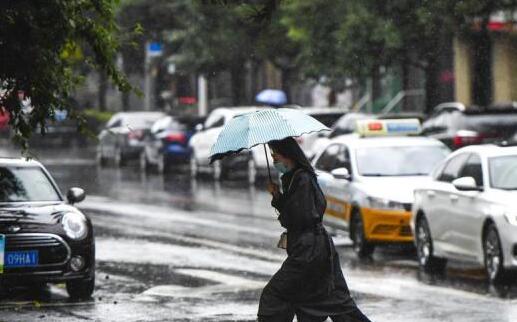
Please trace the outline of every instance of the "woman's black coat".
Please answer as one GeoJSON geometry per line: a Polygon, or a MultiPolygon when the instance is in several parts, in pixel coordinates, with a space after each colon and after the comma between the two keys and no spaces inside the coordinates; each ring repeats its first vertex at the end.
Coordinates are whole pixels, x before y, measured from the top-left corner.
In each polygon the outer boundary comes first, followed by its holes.
{"type": "Polygon", "coordinates": [[[339,260],[332,242],[322,225],[322,219],[326,206],[326,201],[313,173],[301,168],[286,173],[282,177],[282,189],[284,193],[273,199],[272,204],[280,213],[278,218],[282,226],[287,229],[287,258],[280,269],[272,278],[263,291],[260,302],[258,315],[265,321],[270,321],[266,317],[272,317],[287,316],[286,322],[293,313],[297,314],[299,321],[301,316],[317,317],[338,316],[351,317],[350,321],[369,321],[357,308],[351,297],[340,267],[339,260]]]}

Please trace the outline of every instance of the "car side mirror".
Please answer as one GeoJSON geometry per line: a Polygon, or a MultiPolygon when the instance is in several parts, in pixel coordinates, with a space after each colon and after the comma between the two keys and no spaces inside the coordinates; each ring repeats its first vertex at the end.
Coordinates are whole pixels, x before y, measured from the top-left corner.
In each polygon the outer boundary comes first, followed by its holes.
{"type": "Polygon", "coordinates": [[[78,203],[84,200],[86,195],[85,196],[85,192],[83,189],[76,187],[74,187],[69,189],[66,196],[69,203],[72,204],[78,203]]]}
{"type": "Polygon", "coordinates": [[[351,178],[351,176],[349,171],[347,168],[341,167],[343,168],[338,168],[331,171],[331,175],[336,179],[345,180],[350,180],[351,178]]]}
{"type": "Polygon", "coordinates": [[[477,186],[477,185],[474,178],[472,177],[462,177],[456,179],[452,181],[453,186],[458,190],[461,191],[481,191],[482,189],[481,187],[477,186]]]}

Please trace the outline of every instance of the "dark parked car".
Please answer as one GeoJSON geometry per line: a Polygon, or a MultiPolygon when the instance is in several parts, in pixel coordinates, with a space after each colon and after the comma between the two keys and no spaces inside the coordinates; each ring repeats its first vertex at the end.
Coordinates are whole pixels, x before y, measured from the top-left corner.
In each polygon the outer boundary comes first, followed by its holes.
{"type": "Polygon", "coordinates": [[[147,170],[151,166],[156,167],[157,171],[161,173],[173,165],[180,164],[189,164],[192,152],[192,148],[188,144],[191,137],[196,131],[196,126],[204,121],[205,117],[185,116],[167,116],[155,122],[144,139],[145,146],[140,156],[140,166],[142,170],[147,170]]]}
{"type": "Polygon", "coordinates": [[[50,175],[40,163],[23,159],[14,159],[0,158],[0,284],[8,284],[41,285],[45,283],[66,283],[66,289],[72,298],[89,298],[93,292],[95,283],[95,247],[91,219],[72,205],[85,199],[84,191],[79,188],[71,188],[68,192],[65,200],[56,184],[50,175]]]}
{"type": "Polygon", "coordinates": [[[440,140],[451,148],[454,149],[473,144],[491,143],[504,140],[517,131],[517,109],[513,104],[493,106],[484,108],[475,106],[467,107],[460,103],[445,103],[439,105],[435,108],[433,114],[423,123],[423,134],[440,140]]]}
{"type": "Polygon", "coordinates": [[[104,165],[108,159],[112,159],[117,167],[124,165],[127,160],[134,159],[138,159],[144,147],[143,139],[146,135],[155,121],[166,116],[163,112],[122,112],[114,114],[99,135],[99,143],[97,147],[97,160],[100,165],[104,165]]]}
{"type": "Polygon", "coordinates": [[[71,118],[66,110],[55,110],[53,117],[47,119],[45,123],[44,134],[41,134],[41,128],[38,126],[35,130],[34,134],[31,138],[31,144],[40,146],[41,145],[50,145],[69,146],[74,144],[80,145],[86,141],[86,137],[79,132],[77,121],[71,118]]]}

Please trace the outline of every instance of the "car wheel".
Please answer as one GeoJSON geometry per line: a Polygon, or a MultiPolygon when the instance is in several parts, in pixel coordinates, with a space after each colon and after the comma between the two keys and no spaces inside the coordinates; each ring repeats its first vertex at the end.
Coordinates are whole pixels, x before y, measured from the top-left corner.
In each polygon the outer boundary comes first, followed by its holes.
{"type": "Polygon", "coordinates": [[[248,178],[248,183],[250,184],[254,184],[256,181],[257,173],[257,169],[256,164],[252,156],[251,156],[249,160],[248,161],[248,172],[247,170],[248,178]]]}
{"type": "Polygon", "coordinates": [[[145,150],[141,152],[139,158],[139,165],[140,169],[142,172],[146,172],[148,170],[149,166],[149,165],[145,151],[145,150]]]}
{"type": "Polygon", "coordinates": [[[445,269],[446,263],[446,259],[438,258],[433,255],[433,245],[432,238],[427,220],[423,215],[417,221],[415,229],[416,234],[415,239],[417,255],[419,264],[421,268],[428,272],[441,272],[445,269]]]}
{"type": "Polygon", "coordinates": [[[222,175],[222,166],[220,161],[218,160],[219,161],[214,161],[212,167],[213,175],[213,179],[217,181],[218,181],[221,179],[222,175]]]}
{"type": "Polygon", "coordinates": [[[356,212],[352,217],[352,230],[351,228],[352,234],[353,248],[355,252],[359,258],[365,258],[369,257],[373,254],[375,246],[368,242],[365,235],[364,230],[364,225],[362,217],[360,213],[356,212]]]}
{"type": "Polygon", "coordinates": [[[194,154],[192,154],[190,158],[190,173],[193,178],[197,177],[198,173],[198,167],[196,159],[194,154]]]}
{"type": "Polygon", "coordinates": [[[487,227],[483,242],[484,258],[485,268],[489,281],[493,283],[502,282],[508,279],[508,272],[504,269],[503,262],[503,255],[500,240],[498,232],[496,228],[492,223],[487,227]]]}
{"type": "Polygon", "coordinates": [[[115,166],[120,167],[124,165],[125,161],[120,148],[116,148],[115,153],[114,160],[115,166]]]}
{"type": "Polygon", "coordinates": [[[72,299],[86,299],[90,298],[93,293],[95,286],[95,274],[92,275],[94,276],[84,279],[71,280],[66,282],[66,288],[69,295],[72,299]]]}

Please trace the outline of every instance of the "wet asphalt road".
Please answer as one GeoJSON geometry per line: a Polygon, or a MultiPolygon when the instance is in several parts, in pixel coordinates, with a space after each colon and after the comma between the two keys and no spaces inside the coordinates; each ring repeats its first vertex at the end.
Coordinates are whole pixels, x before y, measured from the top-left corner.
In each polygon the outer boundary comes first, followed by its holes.
{"type": "MultiPolygon", "coordinates": [[[[76,150],[44,149],[36,154],[52,173],[64,193],[71,186],[82,186],[87,192],[87,199],[78,206],[93,219],[97,245],[97,287],[92,299],[79,302],[70,302],[62,285],[52,285],[38,290],[20,289],[1,290],[0,321],[254,321],[261,289],[270,277],[279,267],[285,255],[274,246],[281,231],[269,202],[269,197],[259,182],[254,188],[235,181],[219,184],[206,180],[193,180],[182,170],[164,176],[140,174],[137,167],[130,165],[122,169],[98,168],[93,161],[92,150],[76,150]]],[[[517,284],[495,287],[486,284],[481,269],[451,262],[445,276],[431,276],[420,272],[410,249],[391,248],[379,249],[371,261],[359,261],[355,257],[346,238],[337,235],[338,250],[347,281],[359,306],[374,321],[426,321],[517,322],[517,284]]]]}

